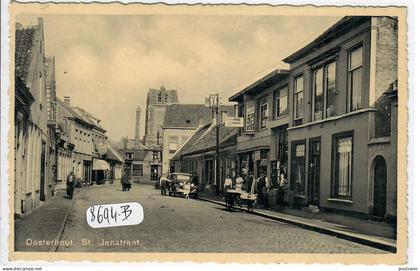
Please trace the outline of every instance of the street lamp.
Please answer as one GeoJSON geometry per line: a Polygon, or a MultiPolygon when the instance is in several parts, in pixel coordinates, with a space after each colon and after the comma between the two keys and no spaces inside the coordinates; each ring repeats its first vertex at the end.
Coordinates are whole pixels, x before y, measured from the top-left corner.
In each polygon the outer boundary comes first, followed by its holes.
{"type": "Polygon", "coordinates": [[[220,103],[219,94],[217,93],[215,94],[209,94],[208,101],[208,103],[206,100],[206,104],[212,109],[212,116],[216,115],[216,167],[216,193],[219,193],[220,181],[220,164],[219,159],[220,161],[219,150],[219,121],[220,103]]]}

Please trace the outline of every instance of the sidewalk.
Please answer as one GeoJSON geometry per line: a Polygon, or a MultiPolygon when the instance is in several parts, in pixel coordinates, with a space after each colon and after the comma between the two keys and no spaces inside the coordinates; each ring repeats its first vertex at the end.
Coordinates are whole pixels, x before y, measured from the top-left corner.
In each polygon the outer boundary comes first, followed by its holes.
{"type": "MultiPolygon", "coordinates": [[[[324,212],[316,213],[310,213],[300,210],[287,208],[277,210],[269,209],[254,209],[254,214],[291,224],[308,229],[335,236],[341,238],[378,248],[392,252],[396,252],[396,246],[395,231],[394,227],[389,224],[336,214],[324,212]]],[[[200,199],[221,205],[225,205],[224,200],[217,196],[208,194],[204,192],[200,192],[199,197],[200,199]]],[[[235,209],[240,211],[240,208],[235,209]]],[[[246,210],[246,208],[241,209],[246,210]]]]}
{"type": "Polygon", "coordinates": [[[69,212],[71,208],[73,201],[64,197],[66,194],[65,190],[58,190],[55,196],[51,199],[47,201],[27,215],[20,219],[15,220],[15,251],[32,251],[47,252],[55,248],[54,247],[48,246],[30,246],[26,245],[27,240],[31,239],[35,241],[44,240],[53,240],[61,235],[61,231],[62,231],[69,212]]]}

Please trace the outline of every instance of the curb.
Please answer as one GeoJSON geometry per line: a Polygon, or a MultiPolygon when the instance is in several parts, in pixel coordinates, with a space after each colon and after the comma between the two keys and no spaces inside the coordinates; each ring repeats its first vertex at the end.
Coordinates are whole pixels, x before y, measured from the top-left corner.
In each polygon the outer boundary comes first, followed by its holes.
{"type": "Polygon", "coordinates": [[[53,240],[58,240],[58,245],[51,247],[50,251],[48,252],[57,252],[60,245],[59,244],[61,240],[62,236],[63,232],[64,234],[65,227],[66,227],[69,216],[74,204],[74,194],[73,197],[72,202],[66,213],[63,221],[57,234],[55,239],[53,240]]]}
{"type": "MultiPolygon", "coordinates": [[[[333,229],[325,228],[317,225],[283,217],[271,215],[269,214],[253,210],[252,214],[278,221],[290,224],[309,230],[315,231],[324,234],[337,237],[338,238],[350,241],[382,250],[393,253],[396,253],[397,251],[396,245],[389,242],[372,237],[365,237],[355,234],[348,232],[333,229]]],[[[224,203],[209,199],[200,197],[197,199],[205,201],[223,206],[225,206],[224,203]]],[[[246,211],[246,209],[234,206],[233,208],[237,210],[246,211]]]]}

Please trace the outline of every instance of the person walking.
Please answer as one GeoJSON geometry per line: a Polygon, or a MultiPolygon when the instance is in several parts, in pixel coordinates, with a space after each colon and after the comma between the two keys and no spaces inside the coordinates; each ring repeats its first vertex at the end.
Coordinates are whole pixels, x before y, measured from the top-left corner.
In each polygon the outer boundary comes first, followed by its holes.
{"type": "Polygon", "coordinates": [[[233,181],[232,180],[230,177],[229,173],[226,177],[225,182],[224,180],[224,185],[223,196],[226,197],[227,191],[227,190],[232,188],[233,181]]]}
{"type": "Polygon", "coordinates": [[[130,183],[126,174],[124,174],[121,179],[122,191],[126,191],[128,190],[128,186],[130,183]]]}
{"type": "Polygon", "coordinates": [[[160,185],[159,183],[161,190],[161,194],[162,196],[166,196],[166,195],[168,180],[166,177],[167,176],[162,175],[160,178],[160,185]]]}
{"type": "Polygon", "coordinates": [[[67,194],[70,199],[74,198],[73,197],[74,188],[75,184],[75,178],[74,173],[72,170],[68,175],[66,180],[67,194]]]}
{"type": "Polygon", "coordinates": [[[264,173],[262,172],[258,180],[257,185],[258,196],[260,204],[264,205],[266,208],[268,205],[268,199],[267,195],[268,191],[268,180],[264,173]]]}
{"type": "Polygon", "coordinates": [[[189,196],[191,188],[191,183],[190,181],[186,181],[184,185],[184,193],[185,199],[189,199],[189,196]]]}

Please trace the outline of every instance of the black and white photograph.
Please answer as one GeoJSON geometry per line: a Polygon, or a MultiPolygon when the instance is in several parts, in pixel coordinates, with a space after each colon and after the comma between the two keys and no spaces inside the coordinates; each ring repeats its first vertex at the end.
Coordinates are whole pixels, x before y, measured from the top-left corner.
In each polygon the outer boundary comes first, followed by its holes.
{"type": "Polygon", "coordinates": [[[21,5],[15,2],[10,16],[11,38],[9,164],[10,252],[15,260],[41,254],[52,259],[85,260],[106,259],[116,261],[132,256],[143,262],[147,255],[158,255],[162,261],[216,261],[223,254],[223,262],[262,262],[271,262],[263,255],[271,255],[273,261],[351,263],[405,263],[407,247],[406,176],[407,126],[406,27],[405,8],[347,9],[312,7],[266,7],[263,13],[258,6],[214,7],[163,6],[161,11],[152,7],[99,7],[97,13],[93,7],[52,4],[21,5]],[[324,259],[311,257],[323,254],[324,259]]]}

